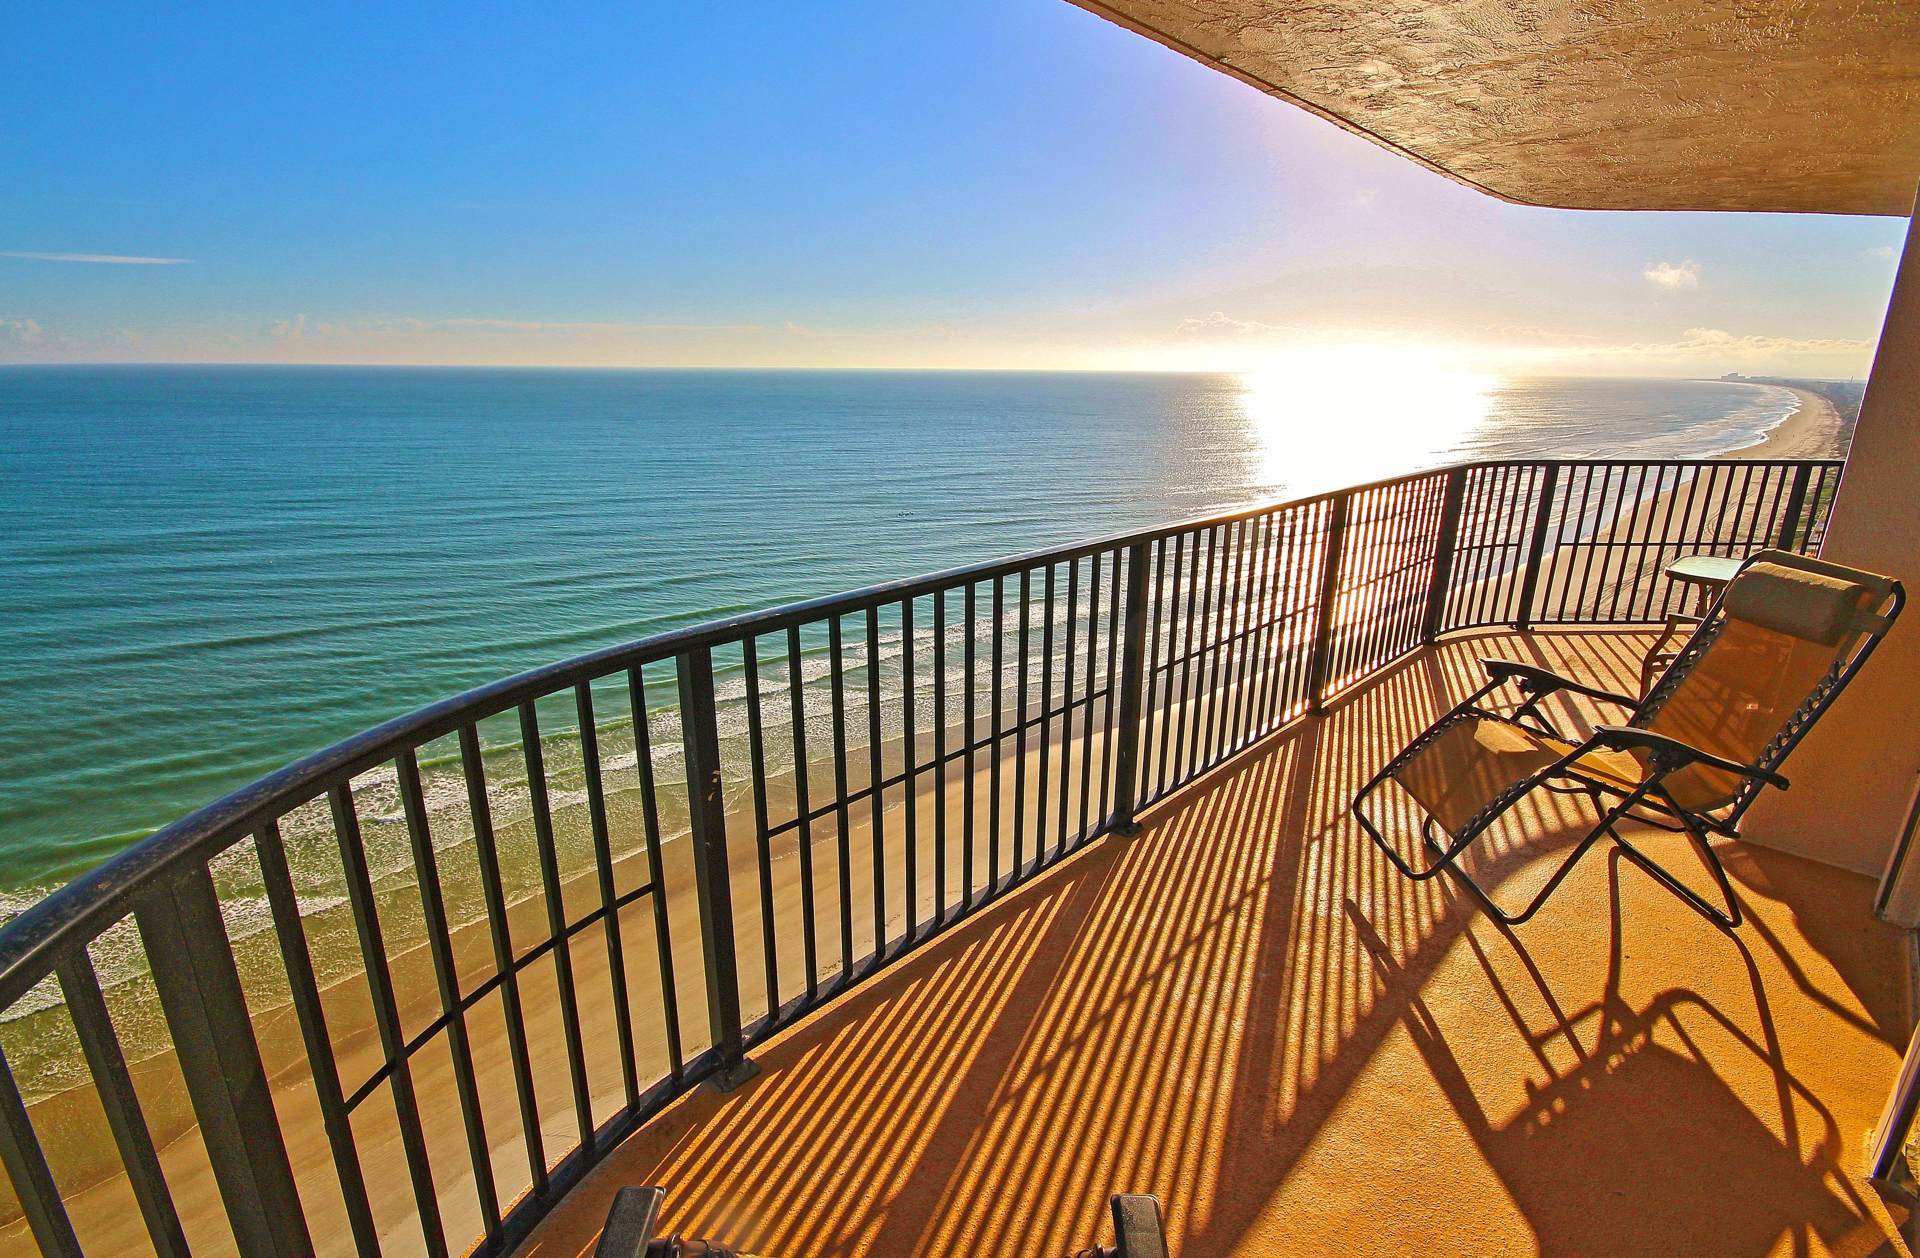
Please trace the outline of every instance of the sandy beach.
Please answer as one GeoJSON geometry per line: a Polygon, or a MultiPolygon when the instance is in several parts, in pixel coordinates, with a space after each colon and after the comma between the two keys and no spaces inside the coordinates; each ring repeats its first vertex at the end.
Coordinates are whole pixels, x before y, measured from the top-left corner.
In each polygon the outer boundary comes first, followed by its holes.
{"type": "Polygon", "coordinates": [[[1727,452],[1724,457],[1779,459],[1816,459],[1844,457],[1851,434],[1851,426],[1839,413],[1828,399],[1805,389],[1789,388],[1799,403],[1799,408],[1754,444],[1727,452]]]}

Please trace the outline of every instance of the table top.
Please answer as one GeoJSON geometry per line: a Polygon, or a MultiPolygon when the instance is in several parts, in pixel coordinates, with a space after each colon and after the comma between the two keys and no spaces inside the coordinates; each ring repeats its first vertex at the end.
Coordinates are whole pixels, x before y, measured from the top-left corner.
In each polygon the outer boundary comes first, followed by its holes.
{"type": "Polygon", "coordinates": [[[1665,574],[1675,582],[1711,586],[1723,586],[1732,580],[1743,561],[1738,559],[1704,555],[1690,555],[1676,559],[1665,568],[1665,574]]]}

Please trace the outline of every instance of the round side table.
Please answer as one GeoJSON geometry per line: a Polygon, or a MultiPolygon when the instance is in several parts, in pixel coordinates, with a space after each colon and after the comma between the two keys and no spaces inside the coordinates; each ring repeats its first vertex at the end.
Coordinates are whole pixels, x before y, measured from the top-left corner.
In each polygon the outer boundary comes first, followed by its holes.
{"type": "Polygon", "coordinates": [[[1678,648],[1668,649],[1675,637],[1698,626],[1721,593],[1737,573],[1743,561],[1739,559],[1707,555],[1691,555],[1678,558],[1666,566],[1664,573],[1674,585],[1691,588],[1693,592],[1693,610],[1691,614],[1669,614],[1659,636],[1643,659],[1641,671],[1641,690],[1643,695],[1651,689],[1654,680],[1679,653],[1678,648]]]}

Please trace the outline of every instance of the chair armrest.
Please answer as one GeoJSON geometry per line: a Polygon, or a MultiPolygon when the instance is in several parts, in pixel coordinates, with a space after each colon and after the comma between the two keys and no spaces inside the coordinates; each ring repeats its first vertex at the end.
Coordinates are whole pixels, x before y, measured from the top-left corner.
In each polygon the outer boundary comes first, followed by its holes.
{"type": "Polygon", "coordinates": [[[1576,682],[1548,669],[1516,661],[1493,658],[1482,658],[1481,662],[1490,678],[1497,682],[1513,678],[1519,679],[1524,688],[1537,695],[1544,696],[1559,690],[1567,690],[1593,698],[1629,708],[1638,708],[1640,700],[1576,682]]]}
{"type": "Polygon", "coordinates": [[[1713,754],[1686,742],[1645,728],[1609,725],[1600,725],[1595,727],[1588,741],[1591,745],[1618,750],[1646,750],[1670,761],[1670,768],[1697,763],[1770,784],[1784,790],[1789,786],[1788,779],[1778,773],[1741,763],[1713,754]]]}

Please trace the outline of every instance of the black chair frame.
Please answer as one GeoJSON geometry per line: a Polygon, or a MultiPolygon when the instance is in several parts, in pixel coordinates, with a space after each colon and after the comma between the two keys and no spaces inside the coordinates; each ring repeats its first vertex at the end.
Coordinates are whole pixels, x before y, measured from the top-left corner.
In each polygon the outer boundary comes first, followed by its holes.
{"type": "MultiPolygon", "coordinates": [[[[1744,920],[1740,904],[1710,836],[1735,837],[1740,818],[1764,785],[1785,790],[1790,783],[1775,769],[1859,670],[1904,605],[1904,588],[1890,581],[1878,626],[1840,657],[1754,764],[1739,763],[1642,726],[1704,653],[1726,623],[1723,600],[1717,601],[1655,687],[1641,699],[1583,684],[1536,665],[1491,658],[1482,659],[1488,682],[1444,714],[1388,763],[1356,795],[1349,810],[1400,874],[1419,882],[1449,871],[1501,922],[1516,926],[1532,918],[1594,844],[1610,838],[1626,857],[1714,924],[1732,931],[1744,920]],[[1386,838],[1364,807],[1367,800],[1435,739],[1459,721],[1493,719],[1573,745],[1563,756],[1507,787],[1472,816],[1456,834],[1447,835],[1428,813],[1420,826],[1420,842],[1433,856],[1425,867],[1416,867],[1386,838]],[[1486,889],[1457,864],[1472,844],[1515,804],[1536,788],[1588,797],[1599,818],[1526,905],[1514,913],[1500,907],[1486,889]],[[1618,824],[1629,819],[1685,834],[1713,879],[1725,907],[1715,905],[1619,833],[1618,824]],[[1634,714],[1626,725],[1599,724],[1583,739],[1570,738],[1557,731],[1541,710],[1542,702],[1562,691],[1616,706],[1634,714]],[[1741,781],[1731,801],[1704,812],[1681,807],[1664,786],[1671,774],[1697,763],[1736,775],[1741,781]],[[1644,752],[1645,777],[1632,789],[1581,770],[1578,761],[1598,750],[1644,752]],[[1508,713],[1486,705],[1491,696],[1512,683],[1523,700],[1508,713]]],[[[1746,563],[1778,557],[1775,552],[1759,552],[1746,563]]]]}

